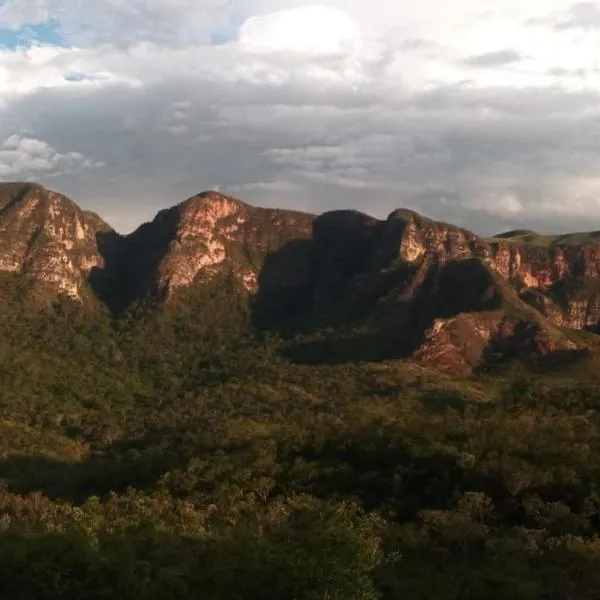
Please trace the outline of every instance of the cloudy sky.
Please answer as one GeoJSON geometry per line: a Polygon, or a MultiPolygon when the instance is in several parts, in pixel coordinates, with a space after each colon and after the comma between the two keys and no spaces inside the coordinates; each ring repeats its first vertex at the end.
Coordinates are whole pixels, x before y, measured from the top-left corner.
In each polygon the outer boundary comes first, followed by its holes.
{"type": "Polygon", "coordinates": [[[0,0],[0,180],[33,179],[70,196],[85,208],[96,210],[117,229],[126,233],[159,210],[206,189],[219,189],[252,203],[320,212],[349,206],[382,217],[395,208],[406,207],[489,234],[517,226],[547,231],[600,228],[600,4],[565,0],[417,0],[175,0],[0,0]]]}

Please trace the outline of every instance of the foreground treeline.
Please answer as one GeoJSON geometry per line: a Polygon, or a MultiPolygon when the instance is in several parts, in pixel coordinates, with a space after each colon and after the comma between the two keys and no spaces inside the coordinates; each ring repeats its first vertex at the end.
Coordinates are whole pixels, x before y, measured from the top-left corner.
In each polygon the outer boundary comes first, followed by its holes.
{"type": "MultiPolygon", "coordinates": [[[[401,362],[329,366],[298,366],[281,358],[281,342],[271,339],[253,343],[241,324],[228,338],[193,316],[193,307],[154,320],[134,311],[115,321],[102,314],[87,314],[61,302],[42,315],[3,309],[0,321],[0,598],[15,600],[99,599],[334,600],[597,599],[600,591],[600,388],[585,371],[569,378],[493,377],[453,380],[401,362]]],[[[223,305],[223,320],[236,313],[223,305]]]]}

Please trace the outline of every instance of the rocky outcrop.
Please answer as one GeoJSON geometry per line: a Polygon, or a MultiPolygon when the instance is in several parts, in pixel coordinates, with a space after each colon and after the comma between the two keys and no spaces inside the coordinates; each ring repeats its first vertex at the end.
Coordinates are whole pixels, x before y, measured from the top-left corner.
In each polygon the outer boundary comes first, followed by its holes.
{"type": "Polygon", "coordinates": [[[103,288],[112,299],[116,310],[124,308],[133,300],[150,296],[164,302],[170,301],[177,292],[225,274],[234,278],[246,295],[252,296],[257,293],[258,281],[267,257],[292,240],[310,237],[312,216],[292,211],[256,208],[222,194],[214,192],[204,192],[188,199],[177,206],[160,211],[152,222],[143,225],[131,234],[120,239],[107,266],[103,288]]]}
{"type": "Polygon", "coordinates": [[[34,184],[5,184],[0,187],[0,269],[21,274],[80,301],[92,290],[114,311],[121,311],[135,300],[149,297],[168,303],[183,290],[224,277],[237,283],[227,293],[242,294],[252,306],[256,326],[294,332],[363,331],[376,347],[382,339],[392,355],[407,355],[456,370],[473,368],[496,348],[505,353],[532,352],[539,355],[578,348],[567,330],[596,329],[600,322],[600,247],[594,236],[546,239],[528,232],[485,240],[464,229],[431,220],[401,208],[382,221],[356,211],[334,211],[315,217],[306,213],[253,207],[218,192],[204,192],[160,213],[129,236],[118,236],[96,215],[83,211],[67,198],[34,184]]]}
{"type": "MultiPolygon", "coordinates": [[[[411,211],[399,210],[392,213],[386,221],[375,223],[372,219],[362,232],[372,240],[371,269],[388,269],[394,265],[416,266],[425,264],[439,266],[451,261],[478,259],[495,271],[518,291],[522,298],[559,326],[575,329],[596,328],[600,322],[600,243],[592,241],[582,244],[565,243],[559,238],[545,245],[531,245],[506,239],[483,240],[469,231],[427,219],[411,211]]],[[[314,223],[318,229],[318,220],[314,223]]]]}
{"type": "MultiPolygon", "coordinates": [[[[239,281],[244,289],[251,294],[256,293],[258,279],[267,256],[291,240],[309,238],[311,231],[312,216],[291,211],[255,208],[220,193],[208,192],[191,198],[174,209],[178,214],[176,227],[173,238],[163,259],[157,264],[155,286],[168,297],[179,289],[208,278],[227,268],[239,281]]],[[[160,228],[160,220],[169,215],[159,215],[156,225],[160,228]]]]}
{"type": "Polygon", "coordinates": [[[91,270],[103,266],[103,258],[98,247],[98,233],[110,231],[110,227],[95,214],[83,211],[69,199],[36,184],[0,184],[0,271],[21,274],[47,286],[49,290],[81,300],[87,291],[87,279],[91,270]]]}
{"type": "Polygon", "coordinates": [[[411,211],[398,210],[382,222],[356,212],[340,211],[319,216],[313,223],[312,243],[296,261],[269,261],[262,277],[269,282],[269,314],[289,319],[291,313],[305,325],[305,332],[334,328],[346,329],[349,323],[367,333],[365,339],[378,339],[397,355],[413,356],[423,362],[456,371],[470,370],[493,354],[491,347],[504,354],[544,356],[549,353],[575,350],[580,347],[563,328],[583,329],[597,324],[600,289],[594,290],[590,284],[593,265],[593,253],[589,248],[535,247],[521,246],[506,240],[486,241],[466,230],[427,219],[411,211]],[[286,269],[304,275],[294,281],[295,289],[278,289],[276,282],[283,280],[286,269]],[[295,309],[289,298],[302,298],[301,307],[295,309]]]}

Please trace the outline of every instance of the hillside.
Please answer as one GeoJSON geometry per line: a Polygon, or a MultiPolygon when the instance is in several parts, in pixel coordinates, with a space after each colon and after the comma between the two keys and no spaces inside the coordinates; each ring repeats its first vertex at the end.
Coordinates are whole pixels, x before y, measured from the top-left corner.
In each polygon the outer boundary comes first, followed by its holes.
{"type": "Polygon", "coordinates": [[[28,279],[34,288],[44,296],[44,291],[59,293],[81,300],[88,294],[87,278],[91,270],[102,266],[103,260],[98,243],[99,235],[109,233],[111,228],[95,214],[83,211],[68,198],[35,184],[0,184],[0,271],[19,274],[28,279]]]}
{"type": "Polygon", "coordinates": [[[381,221],[355,211],[337,211],[318,216],[254,207],[220,194],[202,193],[162,212],[129,236],[122,236],[63,196],[36,185],[0,185],[0,469],[0,600],[70,600],[77,598],[252,600],[465,600],[595,600],[600,584],[600,389],[597,382],[597,247],[593,241],[528,245],[523,231],[489,242],[461,229],[400,209],[381,221]]]}
{"type": "Polygon", "coordinates": [[[215,192],[204,192],[162,212],[128,236],[120,236],[94,214],[84,212],[65,197],[33,184],[0,184],[0,246],[3,253],[0,270],[16,274],[26,298],[49,301],[61,293],[90,307],[103,304],[116,318],[141,305],[171,312],[192,310],[208,326],[225,329],[244,321],[259,334],[269,331],[293,340],[287,354],[299,361],[364,361],[411,357],[437,369],[465,372],[487,368],[504,356],[539,361],[552,354],[596,352],[595,330],[600,320],[600,248],[592,233],[557,237],[542,245],[543,236],[517,230],[488,241],[449,224],[436,222],[408,210],[398,209],[381,221],[356,211],[335,211],[316,216],[285,210],[261,209],[215,192]]]}

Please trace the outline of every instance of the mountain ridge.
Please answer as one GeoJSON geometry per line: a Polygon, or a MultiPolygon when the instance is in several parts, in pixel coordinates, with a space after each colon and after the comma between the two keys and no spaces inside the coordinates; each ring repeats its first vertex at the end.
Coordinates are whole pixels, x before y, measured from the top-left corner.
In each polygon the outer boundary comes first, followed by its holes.
{"type": "MultiPolygon", "coordinates": [[[[600,322],[600,246],[592,235],[559,236],[546,245],[525,241],[536,232],[512,231],[488,240],[462,228],[430,219],[408,209],[393,210],[386,219],[378,219],[356,210],[330,211],[317,216],[297,211],[255,207],[217,192],[202,192],[158,213],[154,219],[126,235],[118,234],[94,213],[81,210],[74,202],[37,184],[0,184],[0,268],[45,285],[48,297],[61,293],[81,302],[99,301],[117,315],[134,303],[148,298],[166,307],[185,290],[229,281],[226,288],[250,309],[255,328],[318,338],[325,331],[333,331],[333,347],[345,354],[354,346],[360,348],[358,359],[410,356],[440,368],[466,371],[478,368],[491,356],[528,353],[536,356],[588,348],[595,344],[575,332],[597,329],[600,322]]],[[[211,319],[210,302],[197,306],[206,321],[211,319]]]]}

